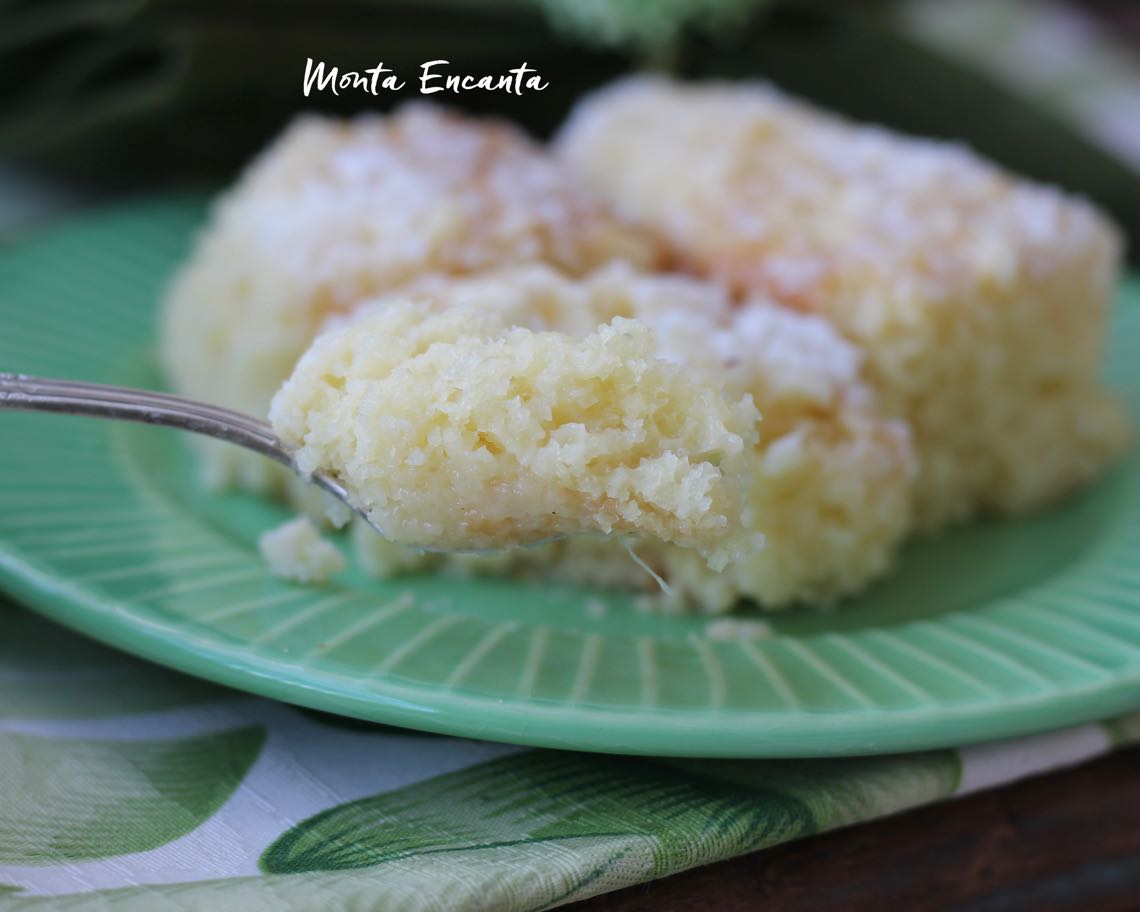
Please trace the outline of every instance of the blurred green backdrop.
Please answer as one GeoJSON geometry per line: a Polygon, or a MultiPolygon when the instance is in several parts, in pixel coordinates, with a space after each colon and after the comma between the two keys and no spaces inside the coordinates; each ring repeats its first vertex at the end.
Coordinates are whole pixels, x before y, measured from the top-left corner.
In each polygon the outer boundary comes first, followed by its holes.
{"type": "MultiPolygon", "coordinates": [[[[840,111],[917,133],[958,138],[1020,172],[1087,193],[1111,211],[1133,236],[1140,236],[1140,182],[1135,171],[1075,128],[1064,116],[989,74],[966,54],[948,54],[938,41],[920,40],[896,3],[810,0],[290,0],[0,0],[0,156],[12,170],[106,188],[142,189],[159,183],[224,180],[300,109],[348,113],[418,98],[413,80],[403,92],[374,98],[358,92],[303,97],[300,84],[308,56],[346,70],[363,70],[379,62],[413,77],[424,60],[447,58],[452,72],[499,73],[526,61],[550,82],[549,90],[518,97],[489,92],[433,97],[471,109],[495,110],[542,136],[556,126],[578,94],[633,67],[649,66],[694,76],[760,77],[840,111]]],[[[1003,46],[990,40],[987,54],[1000,57],[1003,46]]]]}

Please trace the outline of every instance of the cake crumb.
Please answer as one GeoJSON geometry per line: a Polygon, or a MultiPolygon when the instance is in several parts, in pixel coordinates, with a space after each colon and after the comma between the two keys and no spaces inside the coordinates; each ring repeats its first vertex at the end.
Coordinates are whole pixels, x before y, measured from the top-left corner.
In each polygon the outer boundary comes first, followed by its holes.
{"type": "Polygon", "coordinates": [[[298,517],[264,533],[258,541],[259,552],[268,563],[272,573],[281,578],[305,584],[321,584],[327,582],[332,574],[343,571],[347,566],[344,558],[334,545],[321,537],[317,529],[307,517],[298,517]]]}
{"type": "Polygon", "coordinates": [[[770,624],[762,620],[746,619],[730,617],[723,617],[712,621],[706,624],[704,630],[707,639],[723,641],[749,639],[769,639],[774,635],[770,624]]]}

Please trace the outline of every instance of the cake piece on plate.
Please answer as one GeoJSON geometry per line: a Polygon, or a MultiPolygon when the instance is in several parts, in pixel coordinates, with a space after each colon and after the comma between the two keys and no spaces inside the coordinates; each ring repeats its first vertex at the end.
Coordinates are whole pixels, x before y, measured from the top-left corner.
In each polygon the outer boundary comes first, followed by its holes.
{"type": "MultiPolygon", "coordinates": [[[[162,359],[178,392],[263,416],[271,398],[328,316],[351,310],[360,300],[430,274],[471,274],[506,265],[542,262],[573,276],[615,260],[652,268],[661,254],[656,244],[570,177],[566,169],[523,133],[503,123],[473,119],[425,105],[410,105],[387,117],[365,116],[349,121],[302,117],[254,161],[233,189],[219,200],[190,257],[168,290],[162,324],[162,359]]],[[[274,465],[216,445],[206,451],[214,480],[264,486],[286,478],[274,465]]]]}
{"type": "Polygon", "coordinates": [[[441,550],[482,550],[516,546],[572,534],[637,532],[694,549],[720,567],[755,550],[760,540],[738,541],[746,516],[747,455],[756,442],[758,415],[749,395],[725,397],[712,376],[661,359],[646,325],[619,317],[582,336],[510,325],[500,313],[464,305],[425,315],[422,303],[390,301],[319,337],[272,402],[271,422],[304,473],[323,469],[342,481],[356,506],[393,542],[441,550]]]}
{"type": "Polygon", "coordinates": [[[723,283],[743,300],[758,293],[798,312],[821,314],[866,351],[866,375],[887,410],[911,423],[919,459],[915,507],[917,525],[929,530],[984,510],[1016,513],[1048,503],[1097,475],[1123,450],[1130,434],[1123,406],[1098,383],[1105,326],[1119,268],[1121,239],[1106,218],[1084,200],[1013,176],[956,144],[921,140],[840,119],[761,84],[680,84],[653,78],[632,78],[587,97],[565,125],[557,143],[562,159],[627,214],[645,221],[667,236],[688,270],[723,283]]]}
{"type": "Polygon", "coordinates": [[[908,524],[913,457],[905,424],[882,417],[872,391],[859,379],[860,354],[819,317],[796,315],[759,299],[737,308],[719,286],[687,278],[643,275],[616,265],[583,279],[569,279],[540,266],[462,280],[434,280],[371,302],[318,338],[274,400],[270,419],[303,470],[325,469],[339,476],[387,537],[356,533],[368,566],[381,573],[437,566],[460,572],[542,575],[576,582],[652,590],[663,584],[672,606],[716,613],[748,598],[769,608],[834,597],[859,589],[886,569],[908,524]],[[499,548],[497,555],[417,555],[401,544],[460,550],[499,548]],[[572,537],[529,548],[511,547],[558,536],[572,537]]]}

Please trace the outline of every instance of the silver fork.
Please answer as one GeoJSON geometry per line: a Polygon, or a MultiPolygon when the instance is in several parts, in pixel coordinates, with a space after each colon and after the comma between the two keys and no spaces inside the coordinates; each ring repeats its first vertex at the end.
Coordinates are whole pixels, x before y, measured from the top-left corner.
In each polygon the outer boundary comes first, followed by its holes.
{"type": "MultiPolygon", "coordinates": [[[[168,394],[139,389],[74,381],[42,378],[10,373],[0,373],[0,409],[62,413],[71,415],[124,420],[171,427],[212,437],[241,446],[270,458],[286,466],[299,475],[290,453],[275,436],[266,422],[232,410],[168,394]]],[[[302,476],[347,505],[376,528],[367,515],[352,504],[345,488],[334,477],[316,471],[312,476],[302,476]]]]}

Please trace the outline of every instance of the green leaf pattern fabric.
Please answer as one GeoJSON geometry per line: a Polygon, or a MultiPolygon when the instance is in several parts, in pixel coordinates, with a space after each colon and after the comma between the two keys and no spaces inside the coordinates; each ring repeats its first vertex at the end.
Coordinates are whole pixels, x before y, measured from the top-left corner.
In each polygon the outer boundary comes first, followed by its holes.
{"type": "Polygon", "coordinates": [[[475,742],[335,719],[199,682],[103,648],[0,600],[0,909],[23,910],[319,910],[334,907],[386,910],[542,910],[710,862],[1010,781],[1140,742],[1140,713],[1009,742],[918,754],[827,760],[754,761],[616,757],[475,742]]]}
{"type": "Polygon", "coordinates": [[[0,864],[54,864],[133,853],[160,846],[197,827],[210,817],[239,785],[262,747],[264,729],[248,727],[200,737],[159,741],[101,741],[0,733],[0,795],[7,796],[0,807],[0,864]]]}
{"type": "Polygon", "coordinates": [[[261,862],[266,871],[279,873],[368,867],[411,855],[512,847],[521,843],[610,838],[651,848],[654,873],[690,866],[702,848],[722,857],[814,832],[816,824],[807,803],[773,785],[746,786],[642,758],[620,758],[551,751],[526,751],[335,808],[298,825],[270,846],[261,862]]]}

